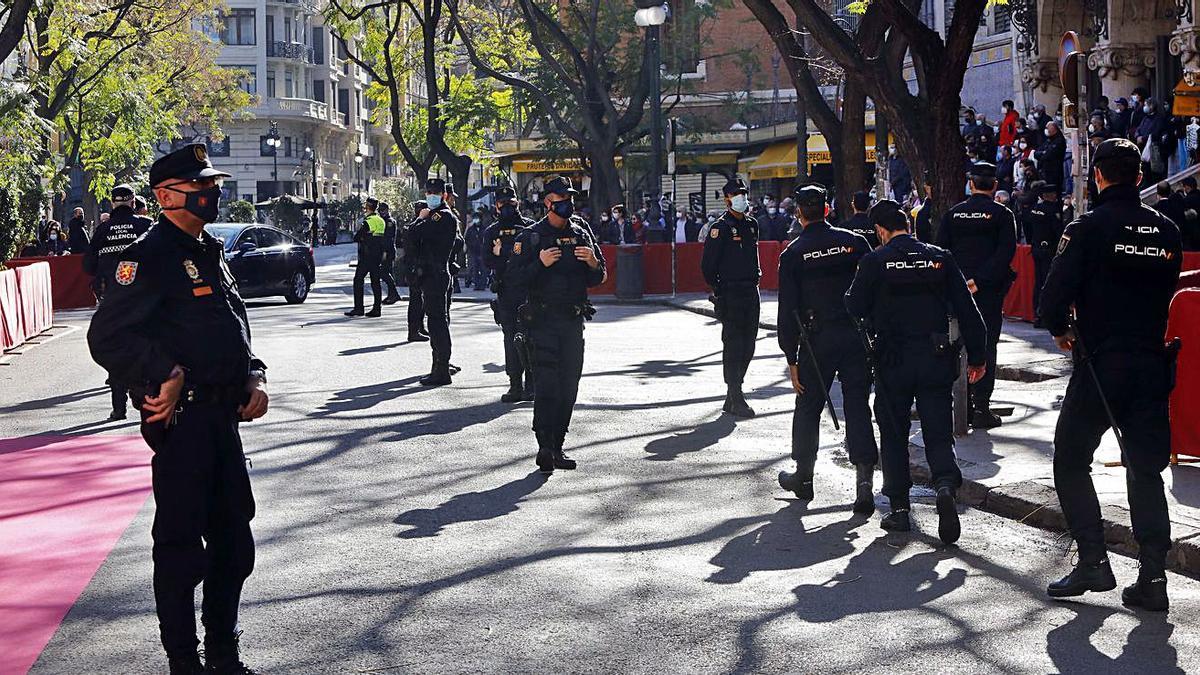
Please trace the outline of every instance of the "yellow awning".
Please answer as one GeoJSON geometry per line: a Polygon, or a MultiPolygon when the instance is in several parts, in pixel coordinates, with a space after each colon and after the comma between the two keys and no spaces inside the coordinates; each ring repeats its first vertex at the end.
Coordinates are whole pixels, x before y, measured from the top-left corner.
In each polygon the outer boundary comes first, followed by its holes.
{"type": "MultiPolygon", "coordinates": [[[[789,178],[797,176],[797,146],[795,140],[769,145],[749,168],[749,175],[752,180],[762,180],[776,178],[789,178]]],[[[832,163],[831,154],[825,138],[820,134],[813,134],[808,137],[807,148],[807,162],[810,169],[815,165],[832,163]]],[[[874,132],[866,132],[865,137],[866,147],[865,158],[866,162],[874,162],[876,158],[874,132]]]]}
{"type": "Polygon", "coordinates": [[[1195,116],[1200,115],[1200,85],[1189,85],[1185,79],[1181,79],[1175,88],[1172,109],[1172,114],[1178,116],[1195,116]]]}
{"type": "MultiPolygon", "coordinates": [[[[513,160],[512,165],[512,171],[516,173],[528,173],[547,174],[580,172],[584,170],[581,160],[577,158],[562,158],[558,159],[529,159],[513,160]]],[[[623,157],[616,157],[616,166],[622,166],[623,157]]]]}

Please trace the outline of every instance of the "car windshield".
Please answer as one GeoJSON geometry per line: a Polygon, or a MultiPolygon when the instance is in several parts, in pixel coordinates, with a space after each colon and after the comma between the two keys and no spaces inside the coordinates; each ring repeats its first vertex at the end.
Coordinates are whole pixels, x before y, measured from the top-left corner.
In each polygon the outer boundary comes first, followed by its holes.
{"type": "Polygon", "coordinates": [[[222,241],[224,249],[228,251],[231,250],[237,235],[247,226],[235,224],[226,225],[218,224],[205,225],[205,231],[214,237],[222,241]]]}

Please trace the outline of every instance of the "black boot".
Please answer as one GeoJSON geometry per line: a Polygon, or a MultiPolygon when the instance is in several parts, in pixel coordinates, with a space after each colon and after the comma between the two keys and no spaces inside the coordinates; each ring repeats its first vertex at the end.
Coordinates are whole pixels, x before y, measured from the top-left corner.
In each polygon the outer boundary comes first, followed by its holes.
{"type": "Polygon", "coordinates": [[[381,317],[381,309],[379,305],[375,305],[372,310],[366,313],[365,316],[371,318],[377,318],[381,317]]]}
{"type": "Polygon", "coordinates": [[[431,373],[426,377],[421,379],[419,383],[423,386],[431,387],[449,385],[452,381],[448,362],[440,359],[435,362],[431,373]]]}
{"type": "Polygon", "coordinates": [[[210,642],[207,635],[205,641],[205,657],[206,663],[204,672],[222,675],[257,675],[257,672],[247,666],[240,660],[238,642],[240,631],[227,641],[210,642]]]}
{"type": "Polygon", "coordinates": [[[785,490],[793,492],[798,499],[805,501],[810,501],[814,498],[813,481],[812,475],[803,475],[798,471],[794,473],[785,472],[781,471],[778,476],[778,484],[785,490]]]}
{"type": "Polygon", "coordinates": [[[430,341],[429,336],[418,332],[409,332],[407,340],[410,342],[426,342],[430,341]]]}
{"type": "Polygon", "coordinates": [[[1050,583],[1047,588],[1048,595],[1054,598],[1079,596],[1089,591],[1096,592],[1102,592],[1116,589],[1117,583],[1107,557],[1103,557],[1097,562],[1086,562],[1082,560],[1069,574],[1057,581],[1050,583]]]}
{"type": "Polygon", "coordinates": [[[521,400],[527,402],[531,402],[535,400],[536,394],[535,386],[530,375],[526,375],[525,384],[521,400]]]}
{"type": "Polygon", "coordinates": [[[936,507],[939,517],[939,538],[946,544],[953,544],[960,538],[961,529],[955,496],[952,488],[942,487],[937,490],[936,507]]]}
{"type": "Polygon", "coordinates": [[[205,668],[196,652],[192,652],[191,654],[169,657],[169,671],[170,675],[199,675],[205,672],[205,668]]]}
{"type": "Polygon", "coordinates": [[[361,307],[356,307],[351,310],[344,313],[345,316],[350,317],[355,317],[364,316],[364,309],[361,307]]]}
{"type": "Polygon", "coordinates": [[[972,428],[979,429],[990,429],[1002,426],[1002,419],[988,408],[977,408],[972,412],[971,423],[972,428]]]}
{"type": "Polygon", "coordinates": [[[1151,611],[1167,611],[1169,607],[1169,601],[1167,593],[1167,580],[1164,565],[1157,563],[1149,563],[1143,560],[1140,568],[1137,582],[1123,589],[1121,596],[1123,605],[1131,607],[1139,607],[1151,611]]]}
{"type": "Polygon", "coordinates": [[[856,464],[856,498],[851,511],[857,514],[868,515],[874,513],[875,509],[873,490],[873,482],[874,464],[856,464]]]}
{"type": "Polygon", "coordinates": [[[461,367],[451,363],[447,363],[448,370],[453,376],[461,372],[461,367]]]}
{"type": "Polygon", "coordinates": [[[501,402],[506,403],[515,403],[522,400],[524,393],[524,389],[521,380],[518,376],[517,378],[510,378],[510,387],[508,391],[501,396],[501,402]]]}
{"type": "Polygon", "coordinates": [[[566,432],[565,430],[555,434],[554,445],[554,465],[556,469],[573,470],[577,468],[577,462],[568,456],[563,450],[566,432]]]}
{"type": "Polygon", "coordinates": [[[537,439],[539,447],[537,455],[536,462],[540,472],[545,475],[552,474],[555,468],[555,456],[553,439],[545,432],[539,431],[535,431],[535,435],[537,439]]]}
{"type": "Polygon", "coordinates": [[[401,296],[393,290],[386,298],[382,300],[382,304],[387,305],[391,305],[395,304],[401,300],[401,296]]]}
{"type": "Polygon", "coordinates": [[[892,510],[882,518],[880,524],[882,529],[895,532],[909,532],[911,528],[910,510],[908,506],[900,507],[893,506],[892,510]]]}
{"type": "Polygon", "coordinates": [[[754,417],[756,413],[747,403],[741,390],[740,385],[731,385],[729,389],[725,411],[737,417],[748,418],[754,417]]]}
{"type": "Polygon", "coordinates": [[[114,409],[110,414],[107,419],[108,422],[118,421],[127,419],[127,411],[123,408],[121,409],[114,409]]]}

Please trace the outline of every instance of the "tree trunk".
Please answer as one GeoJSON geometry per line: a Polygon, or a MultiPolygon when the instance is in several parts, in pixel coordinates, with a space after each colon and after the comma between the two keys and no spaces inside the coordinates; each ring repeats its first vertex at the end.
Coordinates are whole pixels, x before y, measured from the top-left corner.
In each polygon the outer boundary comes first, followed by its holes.
{"type": "Polygon", "coordinates": [[[624,201],[622,197],[623,192],[615,158],[615,146],[606,147],[592,147],[588,149],[588,157],[592,169],[589,202],[593,216],[596,217],[613,206],[624,201]]]}
{"type": "Polygon", "coordinates": [[[841,136],[836,155],[834,145],[830,144],[831,157],[840,170],[836,173],[835,192],[840,215],[850,214],[850,205],[853,194],[864,189],[866,184],[865,107],[866,98],[862,88],[853,83],[847,82],[843,93],[841,136]]]}
{"type": "Polygon", "coordinates": [[[461,228],[464,230],[469,222],[470,206],[467,192],[472,160],[466,156],[456,156],[455,160],[447,165],[455,192],[458,196],[456,203],[456,209],[461,228]]]}

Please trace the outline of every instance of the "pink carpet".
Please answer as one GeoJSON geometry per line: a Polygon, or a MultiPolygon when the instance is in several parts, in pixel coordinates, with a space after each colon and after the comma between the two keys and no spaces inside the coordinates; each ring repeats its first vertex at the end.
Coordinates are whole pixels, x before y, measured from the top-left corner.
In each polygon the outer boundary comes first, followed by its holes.
{"type": "Polygon", "coordinates": [[[150,451],[139,436],[42,436],[16,439],[0,439],[0,675],[22,674],[27,672],[150,493],[150,451]]]}

